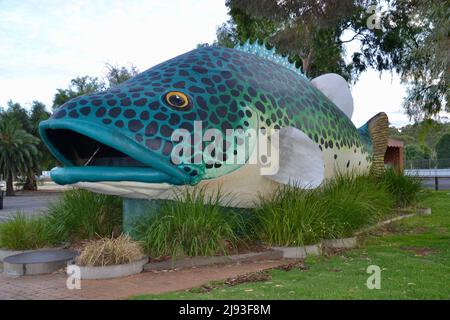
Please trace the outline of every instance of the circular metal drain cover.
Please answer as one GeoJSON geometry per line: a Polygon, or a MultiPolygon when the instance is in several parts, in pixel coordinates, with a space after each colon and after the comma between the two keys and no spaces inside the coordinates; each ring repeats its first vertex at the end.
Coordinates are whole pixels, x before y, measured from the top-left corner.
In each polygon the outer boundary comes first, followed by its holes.
{"type": "Polygon", "coordinates": [[[54,272],[66,266],[68,262],[74,260],[78,253],[78,252],[71,250],[44,250],[40,251],[33,251],[10,256],[4,259],[4,274],[8,276],[15,277],[25,275],[34,275],[54,272]]]}

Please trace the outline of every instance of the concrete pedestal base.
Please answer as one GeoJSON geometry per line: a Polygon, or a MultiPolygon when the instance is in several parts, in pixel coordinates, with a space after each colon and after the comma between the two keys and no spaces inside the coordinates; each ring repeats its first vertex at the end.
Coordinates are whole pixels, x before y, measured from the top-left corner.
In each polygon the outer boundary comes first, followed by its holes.
{"type": "Polygon", "coordinates": [[[160,209],[162,204],[169,200],[149,200],[143,199],[123,198],[123,233],[130,235],[132,238],[134,235],[134,231],[133,229],[137,221],[143,217],[147,218],[158,215],[160,209]]]}

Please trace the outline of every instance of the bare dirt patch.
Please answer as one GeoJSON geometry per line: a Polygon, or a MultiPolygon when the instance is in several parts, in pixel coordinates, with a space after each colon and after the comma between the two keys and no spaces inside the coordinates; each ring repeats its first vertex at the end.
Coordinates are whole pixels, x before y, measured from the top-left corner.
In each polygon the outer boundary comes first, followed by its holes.
{"type": "Polygon", "coordinates": [[[267,270],[260,271],[244,274],[229,278],[222,282],[212,282],[190,290],[191,292],[198,293],[207,293],[215,289],[225,287],[230,287],[246,283],[262,282],[267,281],[272,279],[271,275],[269,274],[267,270]]]}
{"type": "Polygon", "coordinates": [[[305,262],[301,260],[299,261],[298,261],[282,265],[273,269],[277,270],[290,271],[294,269],[302,271],[308,271],[309,269],[309,267],[304,263],[305,262]]]}
{"type": "Polygon", "coordinates": [[[270,280],[272,278],[268,272],[264,270],[265,271],[261,271],[247,274],[239,275],[235,277],[230,278],[225,281],[224,284],[228,286],[234,286],[245,283],[262,282],[270,280]]]}

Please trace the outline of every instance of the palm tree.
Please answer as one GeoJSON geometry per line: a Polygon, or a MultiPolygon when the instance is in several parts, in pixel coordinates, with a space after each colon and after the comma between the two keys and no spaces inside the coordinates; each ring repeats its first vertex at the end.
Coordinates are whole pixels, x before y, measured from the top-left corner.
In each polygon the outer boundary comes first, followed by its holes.
{"type": "Polygon", "coordinates": [[[14,121],[9,121],[4,119],[0,121],[0,172],[6,180],[6,196],[14,196],[13,180],[18,175],[26,176],[32,169],[36,167],[36,163],[39,153],[37,146],[39,142],[37,138],[23,130],[18,122],[14,121]]]}

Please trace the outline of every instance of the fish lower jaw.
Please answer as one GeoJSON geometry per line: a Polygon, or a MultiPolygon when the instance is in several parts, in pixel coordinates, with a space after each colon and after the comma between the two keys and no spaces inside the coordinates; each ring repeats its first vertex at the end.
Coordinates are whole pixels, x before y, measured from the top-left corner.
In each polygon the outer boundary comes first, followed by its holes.
{"type": "Polygon", "coordinates": [[[81,182],[88,182],[92,183],[99,182],[113,182],[130,181],[151,184],[158,184],[165,183],[175,185],[183,184],[183,182],[168,174],[150,167],[121,167],[99,166],[69,166],[62,168],[58,167],[51,170],[51,179],[56,183],[60,185],[69,185],[81,182]]]}

